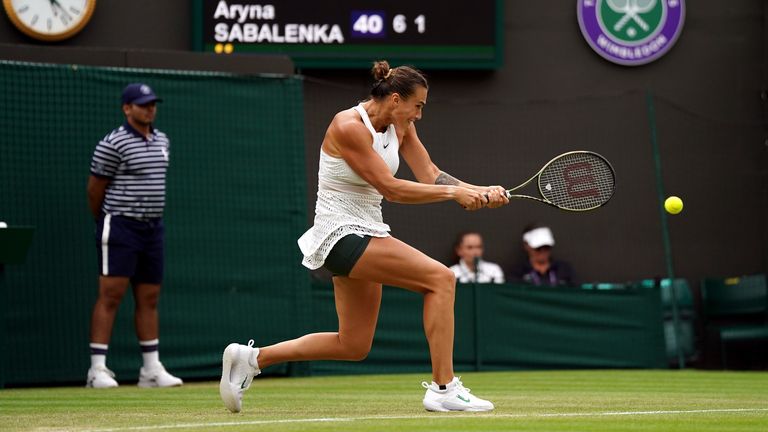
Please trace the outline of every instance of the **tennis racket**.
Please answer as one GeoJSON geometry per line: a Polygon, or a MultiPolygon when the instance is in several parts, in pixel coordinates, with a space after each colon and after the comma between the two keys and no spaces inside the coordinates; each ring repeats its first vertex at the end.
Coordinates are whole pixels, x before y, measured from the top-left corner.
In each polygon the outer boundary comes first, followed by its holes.
{"type": "Polygon", "coordinates": [[[548,204],[565,211],[586,211],[595,209],[606,204],[612,196],[615,188],[615,173],[610,163],[602,156],[596,153],[588,151],[571,151],[557,156],[544,165],[539,172],[522,184],[506,191],[507,197],[511,199],[516,198],[528,199],[548,204]],[[537,180],[539,197],[512,192],[520,190],[535,180],[537,180]]]}

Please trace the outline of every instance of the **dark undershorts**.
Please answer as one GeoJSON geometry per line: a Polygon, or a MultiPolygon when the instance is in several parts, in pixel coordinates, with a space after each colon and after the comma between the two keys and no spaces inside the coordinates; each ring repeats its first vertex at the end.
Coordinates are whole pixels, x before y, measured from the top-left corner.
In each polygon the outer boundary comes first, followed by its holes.
{"type": "Polygon", "coordinates": [[[341,238],[333,247],[326,258],[323,267],[332,272],[334,276],[348,276],[356,263],[365,250],[371,240],[371,236],[364,236],[356,234],[350,234],[341,238]]]}

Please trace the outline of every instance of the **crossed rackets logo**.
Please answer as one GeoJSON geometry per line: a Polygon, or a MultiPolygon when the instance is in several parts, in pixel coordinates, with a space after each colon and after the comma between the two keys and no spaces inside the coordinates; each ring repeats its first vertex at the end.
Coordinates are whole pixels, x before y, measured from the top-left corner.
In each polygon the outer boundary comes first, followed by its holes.
{"type": "Polygon", "coordinates": [[[605,0],[599,13],[605,30],[616,38],[628,41],[636,41],[644,39],[653,34],[662,22],[665,9],[663,3],[656,0],[605,0]]]}

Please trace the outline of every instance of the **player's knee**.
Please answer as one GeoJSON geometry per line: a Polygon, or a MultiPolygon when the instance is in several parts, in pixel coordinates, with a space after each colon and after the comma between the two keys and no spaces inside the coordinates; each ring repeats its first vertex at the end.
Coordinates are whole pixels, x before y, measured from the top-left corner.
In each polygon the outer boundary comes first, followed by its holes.
{"type": "Polygon", "coordinates": [[[442,294],[449,295],[453,296],[455,292],[456,280],[455,274],[447,267],[443,266],[437,273],[435,277],[434,291],[438,292],[442,294]]]}
{"type": "Polygon", "coordinates": [[[453,271],[443,265],[436,265],[425,271],[424,276],[426,277],[422,280],[424,293],[438,294],[440,295],[453,296],[455,292],[456,279],[453,271]]]}
{"type": "Polygon", "coordinates": [[[450,287],[451,291],[455,291],[456,279],[454,272],[450,269],[446,267],[442,272],[442,276],[445,280],[446,284],[450,287]]]}
{"type": "Polygon", "coordinates": [[[370,351],[370,349],[360,349],[362,350],[357,350],[350,353],[350,360],[355,361],[361,361],[366,359],[370,351]]]}
{"type": "Polygon", "coordinates": [[[366,358],[371,349],[373,341],[373,334],[367,337],[359,333],[350,333],[340,332],[338,335],[341,351],[340,356],[341,354],[342,359],[352,361],[359,361],[366,358]]]}
{"type": "Polygon", "coordinates": [[[352,344],[347,347],[346,352],[347,359],[351,361],[361,361],[367,358],[371,348],[371,344],[359,343],[355,344],[352,344]]]}

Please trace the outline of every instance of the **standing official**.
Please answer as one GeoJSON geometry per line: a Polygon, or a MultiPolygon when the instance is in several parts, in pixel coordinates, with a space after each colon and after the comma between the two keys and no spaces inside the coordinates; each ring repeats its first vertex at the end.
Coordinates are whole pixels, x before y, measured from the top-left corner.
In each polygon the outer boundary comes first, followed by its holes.
{"type": "Polygon", "coordinates": [[[96,219],[96,241],[100,269],[98,298],[93,309],[90,342],[91,366],[87,375],[87,387],[106,388],[118,386],[114,373],[106,367],[106,357],[116,313],[128,286],[132,284],[135,303],[134,322],[143,357],[138,387],[165,387],[182,385],[182,380],[168,373],[160,361],[158,352],[159,338],[157,305],[163,276],[164,258],[164,228],[162,219],[165,201],[165,186],[166,172],[169,165],[169,140],[165,134],[153,127],[159,99],[147,84],[133,83],[124,88],[122,95],[122,109],[126,119],[125,123],[105,136],[97,145],[92,159],[87,190],[90,209],[96,219]]]}

